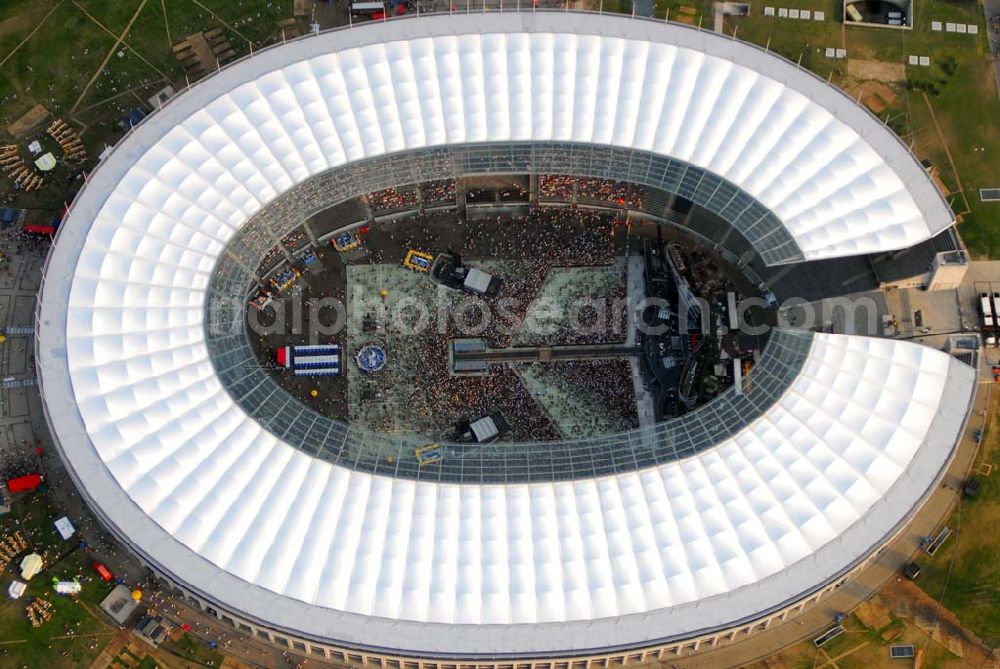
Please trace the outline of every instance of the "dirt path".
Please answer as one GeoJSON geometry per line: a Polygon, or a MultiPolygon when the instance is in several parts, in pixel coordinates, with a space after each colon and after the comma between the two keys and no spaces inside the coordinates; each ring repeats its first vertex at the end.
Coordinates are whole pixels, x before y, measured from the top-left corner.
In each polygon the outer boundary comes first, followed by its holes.
{"type": "Polygon", "coordinates": [[[113,663],[115,657],[123,646],[129,641],[129,633],[126,631],[118,631],[113,636],[90,665],[90,669],[105,669],[113,663]]]}
{"type": "Polygon", "coordinates": [[[0,61],[0,68],[25,44],[29,41],[42,26],[52,14],[57,9],[63,4],[65,0],[61,0],[51,8],[28,35],[8,54],[0,61]]]}
{"type": "Polygon", "coordinates": [[[857,645],[835,657],[830,657],[828,653],[820,649],[825,661],[822,663],[815,665],[816,669],[840,669],[838,661],[868,646],[869,642],[865,641],[858,645],[857,645]]]}
{"type": "Polygon", "coordinates": [[[922,629],[933,639],[954,653],[960,648],[965,665],[971,667],[991,667],[997,665],[989,663],[992,651],[973,633],[962,625],[955,615],[936,601],[911,581],[901,580],[887,585],[881,593],[884,601],[888,602],[897,616],[905,620],[911,621],[918,627],[922,629]]]}
{"type": "MultiPolygon", "coordinates": [[[[115,42],[109,50],[101,63],[82,90],[80,95],[69,111],[69,115],[73,115],[76,111],[89,91],[91,87],[97,79],[121,44],[148,1],[149,0],[142,0],[138,7],[132,16],[128,23],[117,37],[115,42]]],[[[92,17],[76,0],[73,0],[74,4],[92,20],[106,30],[105,26],[92,17]]]]}
{"type": "Polygon", "coordinates": [[[11,34],[20,33],[23,29],[27,27],[27,16],[19,14],[1,21],[0,22],[0,39],[11,34]]]}
{"type": "Polygon", "coordinates": [[[173,43],[170,31],[169,22],[165,4],[166,0],[160,0],[164,21],[165,31],[169,48],[173,47],[173,43]]]}

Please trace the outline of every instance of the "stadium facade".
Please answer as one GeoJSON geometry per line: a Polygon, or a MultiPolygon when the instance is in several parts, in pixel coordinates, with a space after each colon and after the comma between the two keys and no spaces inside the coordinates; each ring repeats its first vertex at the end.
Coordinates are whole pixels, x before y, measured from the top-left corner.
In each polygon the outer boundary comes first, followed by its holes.
{"type": "Polygon", "coordinates": [[[938,351],[907,342],[782,330],[774,333],[755,372],[755,394],[730,393],[679,420],[613,436],[574,442],[499,445],[429,475],[414,463],[412,441],[361,431],[307,409],[258,369],[247,345],[243,309],[262,256],[311,213],[375,189],[440,177],[507,172],[613,176],[684,197],[730,228],[762,266],[771,267],[904,249],[933,239],[953,224],[951,211],[918,162],[882,123],[826,82],[757,47],[682,26],[591,14],[541,13],[422,16],[326,33],[258,53],[191,87],[132,131],[90,177],[62,226],[46,267],[37,321],[38,374],[52,435],[79,489],[106,526],[160,576],[196,603],[243,630],[325,657],[389,664],[599,664],[695,650],[762,629],[836,588],[903,528],[940,481],[964,427],[975,386],[973,369],[938,351]]]}

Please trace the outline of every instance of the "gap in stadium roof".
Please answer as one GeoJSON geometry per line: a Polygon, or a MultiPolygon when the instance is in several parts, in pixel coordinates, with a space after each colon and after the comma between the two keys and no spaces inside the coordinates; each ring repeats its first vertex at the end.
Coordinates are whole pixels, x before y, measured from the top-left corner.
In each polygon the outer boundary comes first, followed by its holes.
{"type": "MultiPolygon", "coordinates": [[[[739,270],[740,256],[761,260],[740,232],[704,206],[664,189],[608,177],[622,167],[598,147],[532,146],[533,162],[564,164],[569,155],[597,176],[516,172],[523,160],[509,147],[476,147],[481,157],[474,170],[436,172],[436,178],[410,183],[390,168],[399,161],[375,160],[362,169],[367,186],[383,186],[337,202],[340,191],[323,186],[350,180],[331,174],[284,195],[280,205],[260,211],[228,248],[243,262],[218,266],[211,291],[236,303],[248,295],[245,318],[222,323],[210,312],[208,331],[227,334],[211,338],[223,380],[239,369],[236,400],[286,439],[298,425],[314,422],[299,447],[335,461],[353,460],[375,471],[399,472],[415,466],[418,477],[438,477],[456,465],[468,474],[477,462],[483,477],[521,478],[515,466],[497,467],[496,458],[537,460],[534,451],[572,451],[578,441],[605,435],[607,454],[660,423],[689,413],[716,397],[726,406],[734,379],[747,375],[767,344],[767,333],[744,336],[727,328],[728,298],[760,297],[760,290],[739,270]],[[456,284],[448,290],[433,274],[442,257],[488,273],[496,279],[495,295],[456,284]],[[502,421],[498,445],[486,445],[469,425],[483,419],[502,421]],[[387,362],[376,372],[366,371],[357,354],[375,347],[385,352],[387,362]],[[707,297],[705,315],[691,303],[694,295],[707,297]],[[261,369],[248,375],[256,357],[261,369]]],[[[674,440],[669,458],[707,447],[710,436],[674,440]]],[[[469,147],[449,154],[437,149],[430,160],[451,167],[473,152],[469,147]]],[[[758,322],[775,323],[773,310],[751,309],[758,322]]],[[[766,381],[749,390],[768,398],[766,381]]],[[[689,416],[691,426],[711,418],[689,416]]],[[[706,175],[694,169],[693,185],[706,175]]],[[[572,466],[559,476],[577,476],[572,466]]]]}
{"type": "Polygon", "coordinates": [[[728,291],[758,298],[759,291],[715,251],[672,226],[667,233],[642,212],[670,202],[677,220],[699,223],[703,217],[690,202],[617,180],[555,175],[506,174],[438,180],[383,189],[320,212],[269,249],[259,265],[247,315],[249,340],[262,364],[279,384],[318,412],[379,432],[413,432],[432,442],[457,440],[456,426],[500,411],[508,423],[502,441],[544,441],[619,432],[638,427],[640,410],[646,424],[685,413],[724,391],[732,382],[732,368],[723,363],[735,356],[752,363],[767,335],[740,340],[737,332],[717,336],[708,314],[703,328],[700,310],[686,314],[680,323],[677,278],[689,290],[713,299],[720,313],[728,291]],[[448,260],[459,274],[474,269],[491,277],[495,287],[455,285],[446,290],[431,270],[448,260]],[[374,349],[387,352],[376,371],[357,355],[374,349]]]}

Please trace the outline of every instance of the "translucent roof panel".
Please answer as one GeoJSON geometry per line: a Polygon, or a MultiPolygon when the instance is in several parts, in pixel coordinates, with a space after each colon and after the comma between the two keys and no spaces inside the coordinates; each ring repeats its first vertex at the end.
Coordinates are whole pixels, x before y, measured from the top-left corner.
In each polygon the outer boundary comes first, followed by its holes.
{"type": "Polygon", "coordinates": [[[183,223],[187,233],[220,239],[275,196],[315,174],[352,161],[434,145],[510,141],[558,141],[613,146],[667,156],[715,174],[752,196],[781,220],[807,260],[899,249],[929,238],[954,222],[949,208],[917,161],[890,131],[847,96],[804,71],[753,46],[678,26],[602,16],[599,26],[591,16],[539,14],[532,16],[440,16],[333,33],[264,52],[202,83],[144,124],[128,160],[132,166],[98,223],[150,225],[151,209],[165,222],[183,223]]]}
{"type": "Polygon", "coordinates": [[[944,354],[910,343],[804,333],[808,351],[767,409],[711,447],[684,458],[602,476],[502,484],[411,480],[346,468],[306,453],[262,426],[234,400],[209,352],[206,324],[213,270],[233,257],[225,249],[249,217],[310,176],[354,160],[441,143],[537,139],[640,147],[708,168],[761,200],[779,216],[808,258],[906,246],[949,224],[951,215],[905,148],[842,95],[792,66],[749,46],[681,27],[606,17],[595,35],[590,14],[423,17],[324,35],[262,53],[193,87],[137,128],[91,176],[63,225],[48,261],[37,324],[39,374],[49,422],[70,473],[105,522],[156,568],[227,609],[302,636],[427,654],[474,655],[546,654],[642,644],[716,628],[776,607],[837,577],[892,534],[935,485],[954,448],[974,386],[974,371],[944,354]]]}

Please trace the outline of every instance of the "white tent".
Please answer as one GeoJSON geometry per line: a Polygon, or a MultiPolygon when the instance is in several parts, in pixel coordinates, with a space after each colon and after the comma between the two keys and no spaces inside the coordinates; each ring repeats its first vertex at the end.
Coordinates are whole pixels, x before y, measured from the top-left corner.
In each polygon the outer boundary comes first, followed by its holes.
{"type": "Polygon", "coordinates": [[[82,587],[79,582],[74,580],[75,581],[60,581],[54,584],[55,591],[59,594],[67,595],[80,593],[82,591],[82,587]]]}
{"type": "Polygon", "coordinates": [[[11,599],[19,599],[23,595],[27,588],[27,584],[21,581],[13,580],[8,589],[8,594],[11,599]]]}
{"type": "Polygon", "coordinates": [[[44,564],[42,557],[35,553],[31,553],[23,558],[20,564],[21,576],[25,581],[29,581],[40,572],[44,564]]]}
{"type": "Polygon", "coordinates": [[[58,519],[54,522],[55,527],[63,540],[69,540],[75,533],[75,528],[68,518],[65,516],[58,519]]]}

